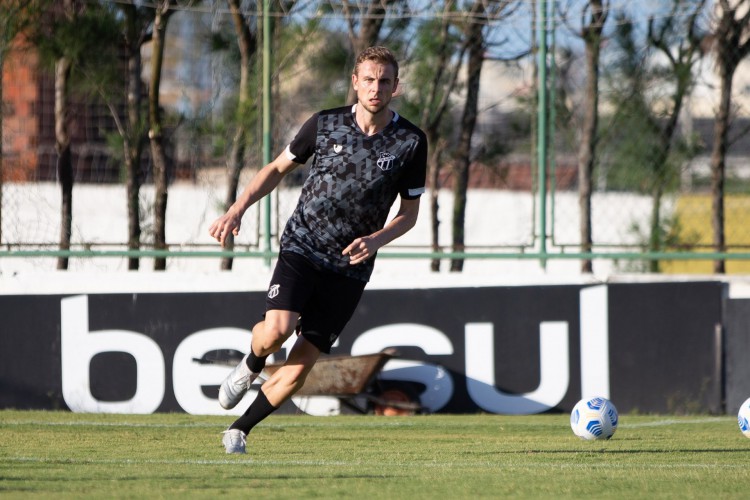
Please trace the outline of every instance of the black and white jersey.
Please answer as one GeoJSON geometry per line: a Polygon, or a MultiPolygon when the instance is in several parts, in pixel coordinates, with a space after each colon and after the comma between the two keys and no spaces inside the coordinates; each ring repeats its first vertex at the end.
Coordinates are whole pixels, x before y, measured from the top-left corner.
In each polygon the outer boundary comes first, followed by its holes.
{"type": "Polygon", "coordinates": [[[286,226],[281,239],[281,250],[300,253],[322,267],[368,282],[373,269],[374,257],[359,265],[349,265],[349,257],[340,254],[354,239],[371,234],[384,227],[392,205],[398,195],[406,199],[417,199],[425,190],[427,148],[426,137],[420,129],[396,113],[388,126],[377,134],[368,137],[356,123],[354,116],[355,106],[348,106],[315,113],[303,126],[287,148],[286,153],[291,160],[303,164],[312,156],[313,161],[296,207],[286,226]]]}

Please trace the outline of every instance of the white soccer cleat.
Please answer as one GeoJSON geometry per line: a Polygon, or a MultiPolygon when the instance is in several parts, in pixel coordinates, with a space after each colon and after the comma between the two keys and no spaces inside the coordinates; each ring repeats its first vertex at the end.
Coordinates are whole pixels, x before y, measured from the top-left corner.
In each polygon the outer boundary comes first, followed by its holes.
{"type": "Polygon", "coordinates": [[[246,454],[246,434],[239,429],[227,429],[223,434],[222,443],[224,446],[227,454],[246,454]]]}
{"type": "Polygon", "coordinates": [[[225,409],[232,409],[237,405],[259,374],[251,372],[246,363],[248,356],[247,354],[225,379],[222,383],[219,390],[219,401],[221,406],[225,409]]]}

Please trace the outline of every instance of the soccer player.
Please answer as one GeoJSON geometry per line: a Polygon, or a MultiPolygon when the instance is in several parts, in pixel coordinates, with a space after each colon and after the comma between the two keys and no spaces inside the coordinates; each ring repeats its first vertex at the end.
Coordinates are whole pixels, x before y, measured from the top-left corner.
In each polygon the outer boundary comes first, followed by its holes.
{"type": "Polygon", "coordinates": [[[378,249],[410,230],[416,224],[420,195],[424,192],[427,152],[426,137],[420,129],[389,108],[398,84],[398,63],[391,51],[383,47],[371,47],[358,54],[351,79],[358,98],[355,105],[317,112],[304,123],[296,136],[281,154],[258,172],[227,212],[210,225],[209,232],[223,247],[229,233],[238,235],[242,216],[248,208],[276,188],[283,177],[312,157],[313,161],[296,207],[282,234],[279,255],[267,294],[264,318],[253,327],[250,351],[221,384],[218,401],[226,410],[235,407],[265,366],[266,357],[278,351],[286,340],[297,330],[299,335],[283,366],[265,381],[248,410],[225,431],[222,440],[227,453],[245,453],[246,437],[253,427],[277,409],[303,386],[305,379],[322,352],[327,354],[353,314],[371,274],[378,249]],[[399,211],[389,222],[387,214],[398,196],[400,200],[399,211]]]}

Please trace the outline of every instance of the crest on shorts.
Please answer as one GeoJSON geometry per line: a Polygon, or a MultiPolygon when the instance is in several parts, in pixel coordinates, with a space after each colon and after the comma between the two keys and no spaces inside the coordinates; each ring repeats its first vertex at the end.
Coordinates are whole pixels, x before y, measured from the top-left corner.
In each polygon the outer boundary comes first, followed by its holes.
{"type": "Polygon", "coordinates": [[[274,299],[279,293],[280,286],[279,284],[275,284],[270,286],[268,293],[268,298],[274,299]]]}
{"type": "Polygon", "coordinates": [[[390,170],[393,168],[396,157],[390,153],[386,152],[381,152],[377,161],[377,165],[381,170],[386,171],[390,170]]]}

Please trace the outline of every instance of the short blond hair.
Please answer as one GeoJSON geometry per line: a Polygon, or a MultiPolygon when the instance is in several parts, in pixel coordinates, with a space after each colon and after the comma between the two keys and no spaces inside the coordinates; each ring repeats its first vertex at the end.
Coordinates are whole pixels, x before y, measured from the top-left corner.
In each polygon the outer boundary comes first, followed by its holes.
{"type": "Polygon", "coordinates": [[[353,73],[354,75],[358,75],[360,64],[366,61],[373,61],[382,64],[389,64],[394,68],[395,76],[398,79],[399,66],[395,56],[388,48],[381,46],[373,46],[365,49],[359,54],[355,62],[353,73]]]}

